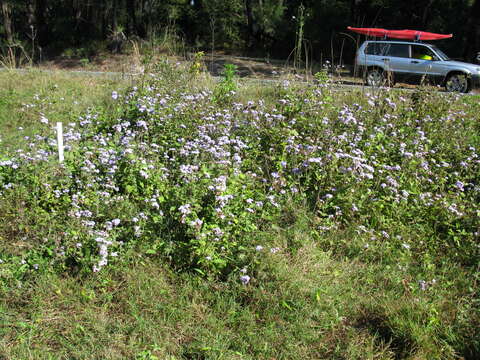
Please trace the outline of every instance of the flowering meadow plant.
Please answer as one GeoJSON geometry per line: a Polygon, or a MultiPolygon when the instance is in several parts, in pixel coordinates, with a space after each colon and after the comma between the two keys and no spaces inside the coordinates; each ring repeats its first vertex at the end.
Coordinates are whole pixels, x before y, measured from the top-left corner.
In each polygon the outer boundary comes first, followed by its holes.
{"type": "Polygon", "coordinates": [[[256,268],[267,257],[282,251],[295,251],[295,244],[260,243],[261,233],[274,227],[287,227],[296,219],[295,208],[306,208],[311,214],[311,232],[325,249],[335,253],[359,256],[366,261],[398,262],[408,250],[422,267],[435,266],[440,253],[468,267],[478,263],[480,220],[480,143],[478,114],[464,104],[464,98],[423,92],[401,93],[390,91],[345,94],[336,93],[325,83],[301,87],[286,82],[279,85],[271,98],[242,101],[232,91],[225,102],[224,90],[178,85],[187,76],[173,65],[161,64],[162,68],[125,92],[113,91],[110,107],[93,109],[65,124],[65,162],[57,165],[55,135],[45,113],[39,114],[40,134],[28,140],[28,147],[0,155],[0,207],[5,214],[0,230],[2,245],[0,272],[3,279],[55,268],[78,272],[96,272],[130,254],[167,258],[173,267],[215,277],[234,276],[245,286],[254,283],[256,268]],[[355,228],[349,243],[335,241],[333,234],[355,228]]]}

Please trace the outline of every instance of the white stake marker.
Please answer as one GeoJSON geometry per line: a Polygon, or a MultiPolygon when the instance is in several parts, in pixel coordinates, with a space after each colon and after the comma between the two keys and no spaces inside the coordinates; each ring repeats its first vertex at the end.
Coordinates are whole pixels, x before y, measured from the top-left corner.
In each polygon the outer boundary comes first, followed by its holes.
{"type": "Polygon", "coordinates": [[[63,133],[63,127],[62,122],[57,122],[57,139],[58,149],[59,161],[61,164],[64,160],[64,152],[63,133]]]}

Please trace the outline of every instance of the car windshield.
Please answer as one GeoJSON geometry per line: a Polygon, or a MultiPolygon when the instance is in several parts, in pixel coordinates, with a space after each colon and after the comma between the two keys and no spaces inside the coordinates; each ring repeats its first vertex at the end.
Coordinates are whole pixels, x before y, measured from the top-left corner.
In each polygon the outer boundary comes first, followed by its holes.
{"type": "Polygon", "coordinates": [[[441,60],[446,61],[451,59],[441,50],[437,47],[433,45],[431,45],[431,48],[440,56],[441,60]]]}

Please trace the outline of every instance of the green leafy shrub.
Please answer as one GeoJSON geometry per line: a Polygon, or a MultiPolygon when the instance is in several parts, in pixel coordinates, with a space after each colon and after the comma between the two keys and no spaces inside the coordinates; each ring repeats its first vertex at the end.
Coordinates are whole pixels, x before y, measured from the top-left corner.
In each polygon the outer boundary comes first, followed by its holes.
{"type": "Polygon", "coordinates": [[[230,101],[237,90],[237,85],[235,79],[237,66],[232,64],[225,64],[223,74],[222,72],[223,77],[216,87],[213,94],[215,101],[221,104],[230,101]]]}
{"type": "MultiPolygon", "coordinates": [[[[62,269],[82,273],[101,270],[106,265],[136,253],[166,259],[176,268],[222,278],[235,274],[248,283],[262,252],[277,251],[274,243],[259,243],[259,235],[273,226],[288,226],[296,221],[295,208],[306,208],[312,213],[311,232],[323,248],[341,256],[359,257],[365,261],[378,261],[389,266],[401,260],[404,266],[419,266],[427,271],[449,260],[473,268],[478,257],[479,197],[478,180],[479,168],[478,155],[479,139],[474,118],[469,117],[461,100],[437,94],[423,93],[402,94],[396,93],[370,94],[347,103],[334,93],[323,78],[315,86],[301,87],[285,82],[277,89],[278,99],[272,106],[261,100],[235,104],[231,95],[236,88],[234,66],[227,66],[223,81],[212,90],[189,84],[191,74],[181,66],[166,62],[159,62],[153,75],[144,77],[141,84],[123,93],[113,93],[109,109],[93,109],[65,127],[67,151],[64,165],[56,164],[56,144],[46,125],[25,149],[3,157],[0,166],[1,208],[5,214],[0,227],[3,268],[11,269],[14,264],[25,273],[41,266],[45,269],[62,269]],[[336,233],[351,232],[351,240],[337,240],[336,233]],[[20,246],[12,246],[18,238],[22,239],[20,246]]],[[[291,240],[287,250],[294,252],[300,245],[291,240]]]]}

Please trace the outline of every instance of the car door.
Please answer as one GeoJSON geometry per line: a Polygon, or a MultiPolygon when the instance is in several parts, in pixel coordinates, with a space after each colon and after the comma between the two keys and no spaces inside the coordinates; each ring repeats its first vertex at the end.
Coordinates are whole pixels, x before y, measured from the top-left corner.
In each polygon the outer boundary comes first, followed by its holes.
{"type": "Polygon", "coordinates": [[[386,51],[387,53],[389,47],[389,43],[377,41],[369,42],[365,49],[363,56],[360,54],[360,58],[357,59],[357,63],[361,64],[368,67],[373,66],[378,66],[383,69],[387,69],[388,65],[388,61],[385,60],[386,56],[386,51]]]}
{"type": "Polygon", "coordinates": [[[417,81],[421,81],[422,79],[426,79],[430,81],[436,80],[437,78],[441,77],[441,72],[439,66],[437,66],[438,57],[430,48],[424,45],[420,44],[411,45],[410,71],[414,76],[417,81]]]}
{"type": "Polygon", "coordinates": [[[399,43],[395,43],[391,42],[385,54],[384,61],[388,62],[388,67],[389,71],[393,72],[396,80],[401,80],[411,75],[410,68],[410,61],[411,63],[409,44],[399,43]]]}

